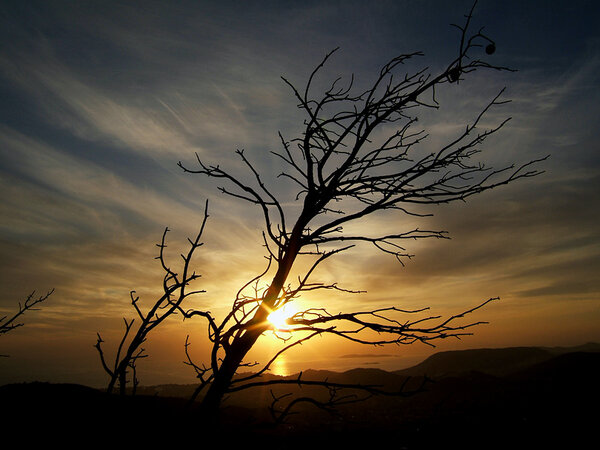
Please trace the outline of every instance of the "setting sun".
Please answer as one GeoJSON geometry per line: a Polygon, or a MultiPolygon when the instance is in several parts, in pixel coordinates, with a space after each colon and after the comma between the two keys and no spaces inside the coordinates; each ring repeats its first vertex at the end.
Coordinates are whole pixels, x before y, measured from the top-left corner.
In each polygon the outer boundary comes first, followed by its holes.
{"type": "Polygon", "coordinates": [[[268,321],[273,325],[276,330],[285,331],[289,331],[289,324],[286,323],[286,320],[291,317],[297,312],[297,308],[292,304],[288,303],[280,308],[275,310],[268,315],[268,321]]]}

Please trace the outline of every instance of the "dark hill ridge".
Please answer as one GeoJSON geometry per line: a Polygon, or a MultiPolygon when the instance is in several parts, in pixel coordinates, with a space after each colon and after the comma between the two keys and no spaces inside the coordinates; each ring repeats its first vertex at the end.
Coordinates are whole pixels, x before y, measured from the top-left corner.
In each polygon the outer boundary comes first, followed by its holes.
{"type": "MultiPolygon", "coordinates": [[[[555,379],[573,379],[580,375],[580,383],[585,386],[590,379],[596,374],[600,372],[600,352],[577,351],[577,352],[564,353],[512,374],[506,378],[514,380],[551,381],[555,379]]],[[[600,389],[595,386],[595,390],[600,389]]],[[[593,385],[597,386],[596,381],[593,385]]]]}
{"type": "Polygon", "coordinates": [[[541,348],[517,347],[513,348],[489,349],[479,349],[456,351],[447,351],[434,354],[421,363],[410,368],[393,372],[400,375],[411,376],[425,375],[435,379],[459,375],[473,371],[479,372],[496,376],[504,376],[543,361],[550,359],[555,355],[541,348]]]}
{"type": "MultiPolygon", "coordinates": [[[[264,443],[295,448],[308,445],[318,448],[335,447],[368,441],[373,445],[384,444],[407,450],[437,448],[484,449],[497,448],[583,448],[587,440],[595,437],[597,416],[586,411],[594,411],[600,399],[600,387],[593,376],[600,371],[600,352],[563,352],[555,349],[551,357],[504,376],[497,376],[474,370],[440,378],[428,384],[425,391],[409,397],[375,396],[366,401],[342,406],[334,416],[309,406],[284,426],[276,427],[269,425],[270,418],[264,407],[272,398],[268,389],[252,390],[226,404],[220,429],[203,429],[196,416],[184,408],[187,399],[164,397],[165,393],[185,387],[172,385],[162,390],[161,395],[109,396],[99,390],[77,385],[38,383],[13,384],[0,387],[3,432],[16,435],[30,443],[39,438],[44,443],[79,441],[84,448],[91,442],[106,442],[112,445],[125,439],[132,443],[199,444],[214,435],[248,444],[253,438],[264,443]]],[[[404,380],[404,376],[375,369],[356,369],[342,373],[306,370],[302,378],[366,384],[378,383],[392,389],[404,380]]],[[[306,396],[317,392],[310,388],[287,385],[281,391],[306,396]]],[[[491,353],[529,356],[537,354],[515,349],[493,349],[491,353]]],[[[453,353],[464,359],[462,352],[451,352],[443,357],[450,361],[453,353]]],[[[482,349],[484,355],[490,355],[490,349],[482,349]]],[[[467,351],[473,356],[481,352],[467,351]]]]}
{"type": "MultiPolygon", "coordinates": [[[[273,427],[266,407],[272,402],[271,388],[252,389],[232,396],[225,405],[220,429],[204,429],[193,411],[184,407],[194,386],[170,385],[143,388],[138,392],[150,394],[123,397],[107,395],[99,390],[72,384],[29,383],[0,386],[0,399],[3,431],[20,437],[24,442],[61,443],[78,442],[85,447],[91,442],[113,444],[127,439],[134,443],[196,445],[214,435],[247,444],[252,438],[271,445],[284,445],[294,448],[309,445],[319,448],[348,445],[367,440],[373,445],[384,444],[408,450],[444,447],[449,449],[532,448],[582,448],[587,440],[594,438],[597,417],[590,414],[600,401],[600,387],[592,376],[600,371],[599,345],[587,345],[586,352],[552,348],[521,348],[469,350],[461,352],[443,352],[414,367],[452,375],[440,376],[426,386],[426,390],[412,396],[375,396],[366,401],[342,406],[332,415],[307,405],[284,426],[273,427]]],[[[353,384],[378,384],[389,390],[400,388],[407,375],[374,369],[355,369],[343,373],[309,370],[301,378],[353,384]]],[[[321,389],[296,385],[276,386],[275,392],[306,396],[329,395],[321,389]]],[[[272,374],[262,378],[283,379],[272,374]]]]}
{"type": "MultiPolygon", "coordinates": [[[[373,368],[358,368],[343,372],[336,372],[320,370],[308,370],[301,373],[285,377],[270,376],[274,379],[296,381],[300,375],[303,381],[324,381],[346,385],[369,386],[387,392],[401,392],[414,391],[422,385],[422,377],[414,377],[407,381],[408,377],[379,369],[373,368]]],[[[236,406],[244,406],[251,404],[257,407],[267,408],[273,402],[273,395],[277,396],[289,393],[300,396],[310,396],[323,401],[327,400],[329,391],[321,386],[305,386],[299,387],[297,383],[283,385],[265,386],[241,391],[231,395],[226,404],[236,406]]],[[[344,389],[343,394],[365,397],[365,393],[356,390],[344,389]]]]}
{"type": "MultiPolygon", "coordinates": [[[[251,381],[282,380],[297,380],[300,375],[303,381],[321,381],[326,380],[333,383],[368,385],[389,389],[399,388],[405,380],[406,376],[375,368],[357,368],[342,372],[309,369],[305,371],[288,376],[280,376],[267,373],[251,381]]],[[[170,397],[190,398],[196,385],[187,385],[167,384],[169,385],[141,386],[137,388],[138,394],[142,395],[170,397]]],[[[241,391],[231,396],[229,402],[237,405],[241,405],[256,401],[257,398],[261,398],[270,403],[272,397],[270,393],[270,386],[246,391],[241,391]]],[[[244,377],[251,373],[244,373],[237,376],[244,377]]],[[[281,389],[288,389],[286,385],[281,389]]]]}
{"type": "MultiPolygon", "coordinates": [[[[399,375],[395,373],[376,368],[357,368],[342,372],[323,371],[309,370],[302,372],[302,380],[316,380],[318,381],[326,379],[332,382],[348,384],[356,384],[378,386],[384,387],[396,385],[404,380],[405,376],[399,375]]],[[[299,374],[295,374],[285,378],[296,379],[299,374]]]]}
{"type": "Polygon", "coordinates": [[[506,376],[542,362],[547,361],[560,354],[578,352],[600,352],[600,344],[590,343],[575,347],[515,347],[491,349],[477,349],[439,352],[431,356],[421,363],[413,367],[392,372],[398,375],[407,376],[421,376],[425,375],[431,378],[441,378],[459,375],[473,371],[496,376],[506,376]]]}
{"type": "MultiPolygon", "coordinates": [[[[421,363],[410,368],[390,372],[375,368],[357,368],[342,372],[309,369],[302,372],[302,380],[327,380],[340,383],[370,385],[377,385],[388,389],[401,386],[407,377],[419,378],[425,376],[436,379],[466,375],[473,372],[499,377],[513,374],[566,353],[585,352],[591,353],[600,352],[600,343],[588,343],[574,347],[522,347],[471,349],[467,350],[438,352],[428,358],[421,363]]],[[[178,397],[189,398],[194,390],[195,385],[159,385],[138,387],[138,392],[143,395],[158,395],[168,397],[178,397]]],[[[273,379],[298,379],[299,373],[284,377],[265,373],[260,379],[264,380],[273,379]]],[[[240,403],[246,402],[253,394],[239,393],[240,403]]],[[[238,376],[248,376],[249,372],[238,376]]],[[[262,396],[271,398],[270,394],[262,396]]]]}

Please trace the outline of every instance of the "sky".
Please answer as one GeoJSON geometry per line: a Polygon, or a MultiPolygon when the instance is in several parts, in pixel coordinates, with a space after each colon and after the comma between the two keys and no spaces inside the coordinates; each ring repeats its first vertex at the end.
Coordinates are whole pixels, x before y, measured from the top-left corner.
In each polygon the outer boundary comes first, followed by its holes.
{"type": "MultiPolygon", "coordinates": [[[[239,287],[264,266],[261,211],[219,192],[215,181],[181,171],[177,162],[193,165],[196,153],[211,164],[219,164],[242,177],[247,176],[234,151],[241,148],[276,192],[294,212],[294,187],[277,178],[282,163],[269,152],[280,149],[278,131],[288,139],[301,135],[303,118],[282,75],[300,88],[328,51],[340,47],[320,75],[325,82],[353,74],[358,86],[369,84],[387,61],[402,53],[422,51],[425,55],[405,70],[442,67],[456,56],[460,36],[451,23],[462,23],[472,1],[176,1],[0,1],[0,280],[0,317],[12,313],[29,293],[56,290],[39,311],[27,312],[22,327],[0,338],[0,376],[0,383],[28,381],[77,382],[101,387],[106,380],[93,346],[100,331],[109,354],[117,344],[125,319],[134,317],[128,293],[135,289],[145,306],[161,291],[162,274],[155,246],[168,226],[168,256],[175,262],[201,224],[204,201],[209,200],[209,220],[193,265],[202,276],[197,287],[206,291],[188,304],[223,317],[239,287]]],[[[357,231],[408,231],[416,226],[447,230],[451,240],[414,241],[407,250],[416,256],[402,266],[391,256],[360,246],[327,262],[314,276],[315,281],[335,282],[367,293],[313,297],[307,300],[336,312],[391,306],[410,308],[431,307],[431,312],[445,316],[463,311],[490,297],[501,297],[472,316],[473,320],[490,321],[462,340],[440,341],[434,350],[424,345],[373,348],[324,339],[290,352],[273,370],[281,375],[308,368],[342,370],[362,366],[399,369],[417,362],[436,351],[509,346],[572,346],[600,340],[599,118],[600,8],[595,1],[479,1],[472,24],[497,42],[493,62],[517,72],[477,72],[458,85],[446,85],[437,93],[440,109],[423,111],[419,123],[430,135],[419,152],[438,146],[465,128],[503,87],[510,102],[493,111],[481,126],[491,127],[510,116],[508,124],[485,144],[481,160],[496,166],[551,156],[537,167],[545,173],[475,196],[468,201],[431,208],[433,216],[419,219],[392,213],[370,218],[357,231]]],[[[145,346],[150,356],[138,366],[141,383],[194,383],[194,372],[183,364],[186,335],[196,362],[207,361],[206,323],[173,319],[151,336],[145,346]]],[[[263,360],[282,342],[266,335],[250,357],[263,360]]]]}

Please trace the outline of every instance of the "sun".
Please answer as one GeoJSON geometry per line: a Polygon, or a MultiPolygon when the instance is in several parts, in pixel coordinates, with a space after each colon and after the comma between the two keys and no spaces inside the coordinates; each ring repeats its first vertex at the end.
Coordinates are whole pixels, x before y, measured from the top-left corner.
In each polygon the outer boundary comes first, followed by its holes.
{"type": "Polygon", "coordinates": [[[289,303],[282,307],[270,313],[267,319],[274,327],[275,329],[283,331],[291,329],[288,327],[290,327],[286,320],[294,315],[298,311],[295,307],[289,303]]]}

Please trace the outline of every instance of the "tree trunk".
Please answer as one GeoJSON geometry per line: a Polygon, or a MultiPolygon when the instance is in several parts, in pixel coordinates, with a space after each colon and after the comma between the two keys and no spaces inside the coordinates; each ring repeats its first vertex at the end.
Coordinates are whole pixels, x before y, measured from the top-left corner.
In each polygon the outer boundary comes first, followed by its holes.
{"type": "Polygon", "coordinates": [[[248,324],[252,324],[241,337],[236,338],[231,344],[200,406],[202,416],[205,423],[214,423],[218,421],[219,409],[224,396],[231,384],[233,378],[244,358],[264,331],[268,330],[267,318],[276,302],[301,247],[300,243],[303,229],[308,221],[304,212],[299,219],[292,233],[285,256],[280,260],[278,269],[259,308],[248,324]]]}
{"type": "Polygon", "coordinates": [[[214,423],[218,422],[219,416],[219,411],[222,400],[231,384],[231,382],[243,359],[267,327],[260,327],[250,331],[234,342],[229,351],[225,356],[222,363],[201,403],[200,410],[204,423],[214,423]]]}

